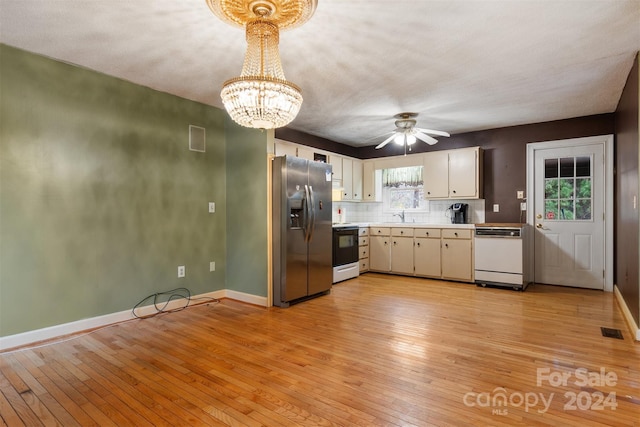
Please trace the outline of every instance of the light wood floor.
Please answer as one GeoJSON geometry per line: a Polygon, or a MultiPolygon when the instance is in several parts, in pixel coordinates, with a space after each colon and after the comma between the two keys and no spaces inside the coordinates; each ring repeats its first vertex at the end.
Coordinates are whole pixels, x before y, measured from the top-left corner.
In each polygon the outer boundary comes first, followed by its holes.
{"type": "Polygon", "coordinates": [[[50,345],[0,354],[0,421],[9,426],[59,425],[64,426],[195,426],[199,425],[264,426],[327,426],[528,425],[579,426],[594,425],[623,426],[640,424],[640,344],[633,342],[611,293],[536,285],[522,293],[509,290],[477,288],[473,285],[368,274],[334,286],[331,294],[284,309],[266,309],[228,300],[143,320],[130,321],[50,345]],[[537,386],[537,369],[546,369],[550,376],[570,375],[566,386],[550,384],[546,379],[537,386]],[[601,337],[600,326],[622,329],[625,340],[601,337]],[[590,384],[581,385],[581,368],[593,376],[590,384]],[[615,396],[617,407],[613,410],[600,396],[615,396]],[[609,385],[598,379],[601,368],[609,375],[609,385]],[[501,394],[507,398],[505,407],[493,398],[501,394]],[[577,397],[575,410],[571,410],[571,394],[577,397]],[[541,399],[552,402],[547,411],[541,399]]]}

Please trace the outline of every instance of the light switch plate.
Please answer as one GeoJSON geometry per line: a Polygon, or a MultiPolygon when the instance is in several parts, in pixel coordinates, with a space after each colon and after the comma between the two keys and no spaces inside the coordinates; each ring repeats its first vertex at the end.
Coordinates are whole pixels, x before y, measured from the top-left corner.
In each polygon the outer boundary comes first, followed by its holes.
{"type": "Polygon", "coordinates": [[[517,199],[524,199],[524,191],[520,190],[518,190],[517,193],[517,199]]]}
{"type": "Polygon", "coordinates": [[[499,204],[494,204],[493,207],[493,212],[498,212],[500,211],[499,206],[499,204]]]}
{"type": "Polygon", "coordinates": [[[208,205],[208,209],[209,213],[215,213],[215,202],[209,202],[208,205]]]}
{"type": "Polygon", "coordinates": [[[216,271],[215,270],[215,261],[211,261],[213,262],[210,262],[210,272],[216,271]]]}

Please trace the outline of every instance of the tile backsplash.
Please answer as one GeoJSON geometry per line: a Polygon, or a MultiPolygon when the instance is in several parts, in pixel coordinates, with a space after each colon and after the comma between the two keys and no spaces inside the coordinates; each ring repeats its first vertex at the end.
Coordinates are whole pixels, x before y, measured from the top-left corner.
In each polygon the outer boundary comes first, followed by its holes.
{"type": "MultiPolygon", "coordinates": [[[[485,223],[485,199],[478,199],[476,200],[431,200],[427,201],[427,210],[418,212],[405,212],[405,223],[451,224],[448,209],[451,204],[459,202],[468,204],[468,223],[485,223]]],[[[362,202],[334,201],[332,205],[333,217],[332,215],[333,222],[401,222],[400,218],[392,213],[384,211],[382,202],[362,202]]]]}

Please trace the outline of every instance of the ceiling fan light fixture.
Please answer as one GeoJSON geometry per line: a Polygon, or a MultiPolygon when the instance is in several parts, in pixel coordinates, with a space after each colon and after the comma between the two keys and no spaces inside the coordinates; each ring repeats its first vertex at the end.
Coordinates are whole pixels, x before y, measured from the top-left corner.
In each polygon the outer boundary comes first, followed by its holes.
{"type": "Polygon", "coordinates": [[[241,75],[226,81],[223,85],[221,96],[225,108],[230,116],[236,123],[249,128],[271,129],[285,126],[295,119],[301,107],[303,99],[300,88],[286,79],[283,72],[278,48],[280,29],[295,27],[307,21],[312,15],[317,5],[317,0],[205,0],[216,16],[233,25],[244,26],[246,31],[247,49],[241,75]]]}
{"type": "Polygon", "coordinates": [[[396,127],[395,131],[390,133],[391,135],[386,139],[375,147],[375,149],[380,149],[392,142],[400,146],[404,146],[406,155],[406,148],[409,147],[409,151],[411,151],[410,146],[416,143],[418,139],[430,145],[437,143],[437,140],[428,134],[431,134],[448,137],[451,135],[447,132],[429,129],[415,127],[417,123],[415,119],[418,115],[418,113],[399,113],[394,116],[396,119],[395,123],[396,127]]]}
{"type": "Polygon", "coordinates": [[[402,131],[404,132],[396,132],[396,134],[394,138],[394,142],[398,145],[402,146],[406,143],[407,145],[411,145],[415,143],[417,139],[414,135],[406,131],[402,131]]]}

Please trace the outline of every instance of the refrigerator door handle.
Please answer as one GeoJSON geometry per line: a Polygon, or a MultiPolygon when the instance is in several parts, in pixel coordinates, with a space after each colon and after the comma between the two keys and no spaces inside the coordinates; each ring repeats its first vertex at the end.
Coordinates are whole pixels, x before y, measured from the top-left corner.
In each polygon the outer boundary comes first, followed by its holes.
{"type": "Polygon", "coordinates": [[[311,197],[308,185],[305,185],[305,195],[303,203],[304,203],[304,232],[305,242],[310,242],[310,236],[311,214],[311,208],[312,206],[311,201],[311,197]]]}
{"type": "Polygon", "coordinates": [[[309,239],[307,240],[311,241],[312,240],[315,228],[316,217],[315,206],[315,199],[313,189],[310,185],[309,188],[309,203],[310,217],[311,219],[309,229],[309,239]]]}

